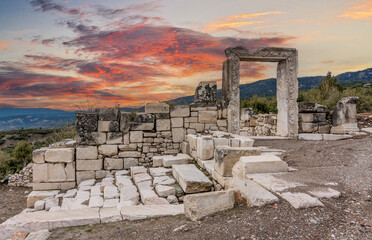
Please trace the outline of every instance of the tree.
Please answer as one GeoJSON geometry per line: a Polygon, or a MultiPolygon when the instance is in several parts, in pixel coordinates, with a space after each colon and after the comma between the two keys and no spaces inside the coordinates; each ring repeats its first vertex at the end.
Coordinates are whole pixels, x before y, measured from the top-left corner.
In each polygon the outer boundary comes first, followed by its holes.
{"type": "Polygon", "coordinates": [[[332,92],[336,92],[338,93],[342,91],[343,89],[340,83],[337,83],[337,77],[333,76],[332,78],[331,72],[328,72],[327,75],[318,86],[318,90],[319,89],[321,93],[322,99],[325,99],[329,97],[332,93],[332,92]]]}
{"type": "Polygon", "coordinates": [[[18,143],[13,152],[13,156],[19,161],[22,161],[23,163],[23,167],[26,167],[27,163],[31,160],[32,149],[31,145],[28,142],[22,141],[18,143]]]}

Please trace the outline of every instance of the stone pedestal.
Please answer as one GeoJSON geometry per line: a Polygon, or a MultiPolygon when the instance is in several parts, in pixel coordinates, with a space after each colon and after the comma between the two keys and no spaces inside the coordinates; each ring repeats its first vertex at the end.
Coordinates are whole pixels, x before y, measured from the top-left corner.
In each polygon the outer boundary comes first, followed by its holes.
{"type": "Polygon", "coordinates": [[[336,134],[343,134],[353,132],[359,132],[359,129],[357,125],[357,114],[356,105],[359,100],[359,97],[347,97],[343,98],[338,102],[336,107],[333,112],[332,117],[332,124],[331,133],[336,134]]]}

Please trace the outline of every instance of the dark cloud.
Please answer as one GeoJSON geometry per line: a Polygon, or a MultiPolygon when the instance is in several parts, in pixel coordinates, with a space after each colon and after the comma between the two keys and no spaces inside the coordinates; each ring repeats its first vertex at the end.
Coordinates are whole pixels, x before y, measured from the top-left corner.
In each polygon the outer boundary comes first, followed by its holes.
{"type": "Polygon", "coordinates": [[[49,11],[55,11],[72,16],[82,15],[80,14],[82,14],[79,8],[69,8],[62,4],[56,3],[51,0],[32,0],[28,3],[30,3],[30,5],[36,8],[36,11],[46,12],[49,11]]]}

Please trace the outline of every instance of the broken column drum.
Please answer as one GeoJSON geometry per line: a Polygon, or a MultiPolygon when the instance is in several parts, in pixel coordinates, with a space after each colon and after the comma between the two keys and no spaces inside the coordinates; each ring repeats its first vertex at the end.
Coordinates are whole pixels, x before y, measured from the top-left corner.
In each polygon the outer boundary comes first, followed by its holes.
{"type": "Polygon", "coordinates": [[[228,129],[229,133],[239,134],[240,128],[240,94],[239,90],[240,76],[240,61],[276,62],[278,62],[277,73],[277,100],[278,108],[277,135],[281,136],[296,137],[298,134],[298,109],[297,105],[298,89],[297,71],[298,65],[298,54],[296,49],[292,48],[272,48],[272,47],[248,49],[249,48],[238,46],[240,47],[228,48],[224,51],[228,59],[223,64],[222,89],[222,101],[223,107],[227,109],[228,129]]]}

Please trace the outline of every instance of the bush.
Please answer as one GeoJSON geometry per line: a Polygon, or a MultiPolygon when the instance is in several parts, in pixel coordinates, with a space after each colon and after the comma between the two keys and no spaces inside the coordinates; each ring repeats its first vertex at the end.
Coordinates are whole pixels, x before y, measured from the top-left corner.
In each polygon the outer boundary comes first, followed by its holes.
{"type": "Polygon", "coordinates": [[[276,113],[278,112],[277,107],[277,101],[276,96],[266,97],[259,97],[255,95],[251,98],[246,98],[242,100],[241,101],[241,105],[240,103],[241,108],[252,108],[254,113],[276,113]]]}
{"type": "Polygon", "coordinates": [[[24,167],[31,161],[32,157],[32,148],[29,142],[22,141],[18,143],[13,152],[13,154],[14,158],[18,160],[19,162],[23,162],[23,167],[24,167]]]}
{"type": "Polygon", "coordinates": [[[14,172],[19,172],[22,168],[22,162],[20,162],[14,158],[11,157],[10,154],[7,153],[3,151],[0,151],[0,179],[3,179],[6,175],[16,173],[14,172]]]}

